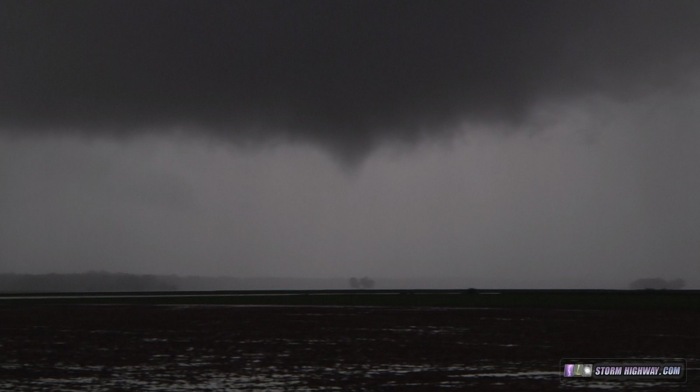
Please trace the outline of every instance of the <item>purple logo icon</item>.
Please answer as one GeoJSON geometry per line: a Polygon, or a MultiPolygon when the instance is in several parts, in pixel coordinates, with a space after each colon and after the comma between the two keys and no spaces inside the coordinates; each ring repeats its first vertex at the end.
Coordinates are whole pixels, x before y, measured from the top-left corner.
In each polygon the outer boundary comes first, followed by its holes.
{"type": "Polygon", "coordinates": [[[593,364],[564,364],[564,377],[592,377],[592,372],[593,364]]]}
{"type": "Polygon", "coordinates": [[[573,364],[565,364],[564,367],[564,377],[574,377],[574,371],[575,365],[573,364]]]}

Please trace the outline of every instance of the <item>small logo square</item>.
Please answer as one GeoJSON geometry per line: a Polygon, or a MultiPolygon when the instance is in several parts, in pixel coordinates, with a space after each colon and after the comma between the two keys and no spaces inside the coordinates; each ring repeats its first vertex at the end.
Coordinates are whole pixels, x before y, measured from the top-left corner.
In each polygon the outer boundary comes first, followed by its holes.
{"type": "Polygon", "coordinates": [[[593,365],[591,364],[564,364],[564,377],[592,377],[592,373],[593,365]]]}

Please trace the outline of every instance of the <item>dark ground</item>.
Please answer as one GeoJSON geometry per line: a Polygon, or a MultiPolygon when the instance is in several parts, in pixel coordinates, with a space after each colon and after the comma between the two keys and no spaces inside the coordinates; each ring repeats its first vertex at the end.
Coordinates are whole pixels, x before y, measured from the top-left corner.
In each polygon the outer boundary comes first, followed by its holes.
{"type": "Polygon", "coordinates": [[[0,391],[157,391],[214,390],[264,390],[268,391],[325,390],[433,391],[439,387],[454,390],[500,391],[536,391],[581,390],[593,387],[619,386],[611,390],[665,391],[670,390],[700,390],[700,370],[690,370],[688,384],[561,384],[558,372],[561,357],[658,357],[687,358],[689,368],[700,368],[700,311],[680,310],[616,310],[486,309],[395,307],[209,306],[0,304],[0,391]]]}

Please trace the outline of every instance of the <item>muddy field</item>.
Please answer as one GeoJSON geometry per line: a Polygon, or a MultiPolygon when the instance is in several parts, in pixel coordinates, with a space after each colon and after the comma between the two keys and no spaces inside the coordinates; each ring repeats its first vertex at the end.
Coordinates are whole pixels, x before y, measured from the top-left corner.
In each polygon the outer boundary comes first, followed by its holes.
{"type": "Polygon", "coordinates": [[[700,311],[635,310],[469,309],[451,308],[373,307],[87,305],[0,305],[0,391],[215,391],[232,390],[286,391],[369,390],[396,391],[472,390],[485,391],[624,390],[700,390],[699,370],[690,370],[688,384],[561,383],[559,373],[559,359],[566,357],[671,357],[688,359],[689,368],[700,368],[700,311]]]}

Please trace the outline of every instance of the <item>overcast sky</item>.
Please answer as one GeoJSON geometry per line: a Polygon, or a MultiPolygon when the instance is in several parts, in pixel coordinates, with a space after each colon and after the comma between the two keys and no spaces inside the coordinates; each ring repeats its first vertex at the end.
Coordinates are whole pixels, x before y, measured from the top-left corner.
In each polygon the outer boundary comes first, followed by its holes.
{"type": "Polygon", "coordinates": [[[0,2],[0,272],[27,273],[106,271],[162,274],[301,277],[454,277],[529,287],[623,287],[641,277],[682,278],[697,289],[700,282],[700,1],[6,1],[0,2]]]}

